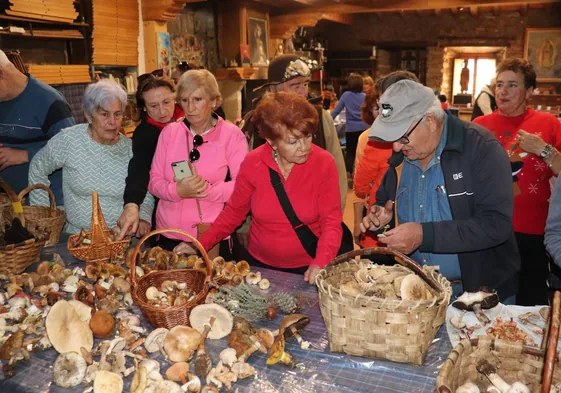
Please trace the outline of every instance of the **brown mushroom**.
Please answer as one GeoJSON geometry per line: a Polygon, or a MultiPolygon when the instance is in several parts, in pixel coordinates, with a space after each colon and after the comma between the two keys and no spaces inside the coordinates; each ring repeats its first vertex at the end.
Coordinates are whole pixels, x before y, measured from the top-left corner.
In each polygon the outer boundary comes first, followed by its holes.
{"type": "Polygon", "coordinates": [[[51,265],[50,262],[46,261],[42,261],[38,266],[36,270],[37,273],[42,276],[47,274],[49,273],[51,269],[51,265]]]}
{"type": "Polygon", "coordinates": [[[118,312],[119,310],[120,305],[118,300],[111,296],[106,296],[106,297],[98,301],[98,309],[112,315],[118,312]]]}
{"type": "Polygon", "coordinates": [[[248,262],[244,260],[240,260],[242,261],[237,262],[235,266],[235,270],[236,274],[238,274],[243,277],[247,276],[247,274],[249,274],[251,270],[250,266],[248,262]]]}
{"type": "Polygon", "coordinates": [[[253,343],[247,334],[240,330],[233,330],[228,337],[228,344],[231,348],[235,349],[238,357],[242,355],[248,348],[252,347],[253,343]]]}
{"type": "Polygon", "coordinates": [[[80,285],[75,293],[74,292],[73,298],[85,304],[93,309],[95,309],[95,298],[94,296],[89,290],[86,286],[81,285],[81,287],[80,285]]]}
{"type": "Polygon", "coordinates": [[[201,339],[201,334],[196,329],[186,326],[179,325],[171,329],[166,336],[164,340],[164,349],[171,362],[189,361],[193,356],[194,352],[197,348],[201,339]]]}
{"type": "Polygon", "coordinates": [[[311,322],[308,316],[301,314],[292,314],[283,318],[280,324],[280,334],[284,334],[285,338],[287,339],[294,336],[297,340],[302,349],[306,349],[309,345],[309,343],[306,343],[301,337],[299,333],[302,330],[311,322]]]}
{"type": "Polygon", "coordinates": [[[167,378],[172,381],[176,382],[180,382],[183,384],[187,384],[187,374],[189,371],[189,363],[185,362],[177,362],[168,368],[165,373],[167,378]]]}
{"type": "Polygon", "coordinates": [[[94,263],[91,263],[87,265],[85,269],[86,277],[90,279],[97,279],[99,276],[99,269],[98,265],[94,263]]]}
{"type": "Polygon", "coordinates": [[[114,292],[121,293],[125,293],[130,292],[131,288],[131,284],[125,279],[121,277],[115,277],[112,284],[111,289],[114,292]]]}
{"type": "Polygon", "coordinates": [[[252,344],[239,356],[240,360],[245,361],[254,353],[259,350],[260,352],[267,353],[272,346],[274,342],[274,337],[271,331],[263,328],[257,331],[255,335],[251,335],[249,338],[252,344]]]}
{"type": "Polygon", "coordinates": [[[115,320],[112,316],[107,313],[103,311],[98,311],[93,314],[91,319],[89,325],[92,331],[94,337],[99,338],[104,338],[109,336],[112,332],[115,324],[115,320]]]}
{"type": "Polygon", "coordinates": [[[80,353],[81,347],[83,347],[90,352],[93,346],[93,334],[87,323],[81,321],[73,306],[64,300],[59,300],[50,310],[46,318],[45,325],[49,339],[55,349],[60,353],[73,352],[80,353]]]}

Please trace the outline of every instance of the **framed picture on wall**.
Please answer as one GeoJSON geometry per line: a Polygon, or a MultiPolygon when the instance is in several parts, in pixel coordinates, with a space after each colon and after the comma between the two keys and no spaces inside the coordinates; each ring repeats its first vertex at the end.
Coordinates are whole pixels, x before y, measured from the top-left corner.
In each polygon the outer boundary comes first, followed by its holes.
{"type": "Polygon", "coordinates": [[[249,17],[248,26],[248,40],[251,51],[251,57],[254,66],[267,66],[269,57],[268,52],[267,21],[264,19],[249,17]]]}
{"type": "Polygon", "coordinates": [[[524,54],[525,58],[531,62],[535,69],[537,76],[539,82],[561,82],[561,28],[527,28],[526,32],[524,54]]]}
{"type": "Polygon", "coordinates": [[[170,41],[170,35],[166,32],[157,32],[157,48],[158,68],[163,70],[163,75],[169,77],[171,76],[171,67],[170,62],[171,58],[170,41]]]}

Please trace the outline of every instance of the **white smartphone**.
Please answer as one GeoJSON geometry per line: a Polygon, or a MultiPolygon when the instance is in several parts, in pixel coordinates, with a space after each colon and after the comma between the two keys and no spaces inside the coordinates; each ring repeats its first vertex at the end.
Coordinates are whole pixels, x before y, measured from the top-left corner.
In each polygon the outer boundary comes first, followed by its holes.
{"type": "Polygon", "coordinates": [[[176,179],[179,180],[193,176],[193,174],[188,162],[188,161],[184,160],[183,161],[175,162],[172,163],[172,168],[176,179]]]}

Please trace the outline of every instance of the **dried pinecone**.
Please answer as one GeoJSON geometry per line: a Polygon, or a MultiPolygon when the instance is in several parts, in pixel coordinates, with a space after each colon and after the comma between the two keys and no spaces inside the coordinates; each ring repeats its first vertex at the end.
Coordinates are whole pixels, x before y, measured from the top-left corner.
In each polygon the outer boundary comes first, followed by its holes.
{"type": "Polygon", "coordinates": [[[298,304],[295,297],[291,294],[287,292],[280,292],[273,294],[270,298],[270,303],[283,312],[283,313],[288,314],[294,313],[298,308],[298,304]]]}

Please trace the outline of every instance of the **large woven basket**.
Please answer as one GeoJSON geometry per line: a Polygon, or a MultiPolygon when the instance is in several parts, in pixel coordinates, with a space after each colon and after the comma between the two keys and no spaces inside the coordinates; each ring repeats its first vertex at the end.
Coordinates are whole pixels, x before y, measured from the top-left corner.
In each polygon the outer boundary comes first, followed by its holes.
{"type": "MultiPolygon", "coordinates": [[[[39,261],[42,247],[46,244],[46,237],[41,239],[33,238],[21,243],[0,247],[0,274],[18,274],[24,271],[27,267],[35,262],[39,261]]],[[[0,186],[6,193],[12,202],[11,206],[12,212],[8,215],[11,217],[18,217],[24,227],[26,224],[22,206],[16,193],[4,180],[0,178],[0,186]]],[[[4,234],[5,228],[4,221],[0,227],[0,233],[4,234]]]]}
{"type": "Polygon", "coordinates": [[[454,393],[458,387],[467,382],[474,382],[483,393],[490,384],[489,380],[483,375],[477,371],[476,366],[480,359],[485,359],[495,366],[497,370],[497,374],[510,384],[519,381],[529,387],[532,393],[549,393],[552,383],[556,384],[561,383],[561,371],[558,366],[557,353],[557,345],[559,336],[561,293],[556,290],[550,315],[549,336],[543,339],[547,346],[541,349],[496,339],[486,336],[481,336],[472,340],[465,339],[456,345],[440,369],[436,382],[436,389],[438,393],[454,393]]]}
{"type": "Polygon", "coordinates": [[[319,290],[319,300],[321,312],[327,328],[331,352],[342,352],[351,355],[385,359],[402,363],[422,364],[427,351],[445,318],[446,310],[451,294],[451,286],[447,279],[437,272],[425,270],[408,257],[392,249],[378,247],[352,251],[339,256],[322,270],[315,279],[319,290]],[[431,300],[418,301],[383,299],[374,296],[352,295],[340,290],[338,284],[342,278],[352,278],[360,263],[352,258],[356,256],[365,256],[374,254],[392,255],[400,265],[393,267],[397,269],[406,268],[420,276],[431,288],[435,298],[431,300]]]}
{"type": "Polygon", "coordinates": [[[72,247],[78,240],[80,235],[74,234],[70,236],[67,243],[67,247],[70,253],[75,258],[87,262],[107,262],[113,258],[124,254],[130,244],[131,240],[130,236],[125,237],[122,241],[111,241],[110,236],[111,232],[107,225],[100,206],[97,192],[92,192],[92,216],[91,220],[90,231],[86,232],[88,237],[92,243],[76,247],[72,247]]]}
{"type": "Polygon", "coordinates": [[[18,197],[21,203],[26,195],[31,191],[35,189],[42,189],[48,193],[50,200],[50,207],[44,206],[23,206],[23,211],[27,224],[45,230],[49,233],[49,238],[46,243],[47,246],[52,246],[58,244],[62,230],[65,224],[66,214],[63,210],[57,209],[55,197],[50,188],[42,184],[35,184],[27,187],[18,194],[18,197]]]}
{"type": "Polygon", "coordinates": [[[191,310],[198,305],[204,303],[209,290],[209,284],[212,279],[212,265],[205,250],[199,242],[185,231],[178,229],[157,229],[144,236],[137,244],[133,251],[130,272],[132,298],[142,311],[149,323],[155,327],[164,327],[169,329],[178,325],[190,326],[189,317],[191,310]],[[136,265],[141,245],[151,237],[163,233],[176,233],[189,238],[200,251],[206,266],[206,275],[203,271],[188,269],[181,269],[157,271],[152,271],[139,278],[136,274],[136,265]],[[178,306],[158,307],[149,303],[146,296],[146,290],[152,286],[160,288],[162,281],[171,280],[180,283],[186,283],[188,288],[194,291],[195,295],[192,300],[178,306]]]}

